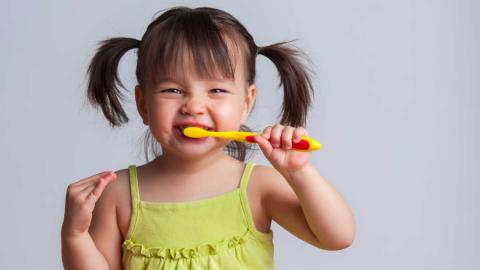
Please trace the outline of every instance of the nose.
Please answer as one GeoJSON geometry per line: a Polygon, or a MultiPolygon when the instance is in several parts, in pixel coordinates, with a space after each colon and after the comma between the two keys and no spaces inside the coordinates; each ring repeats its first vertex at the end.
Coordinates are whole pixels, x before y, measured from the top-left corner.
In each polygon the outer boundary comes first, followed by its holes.
{"type": "Polygon", "coordinates": [[[182,106],[181,110],[182,114],[186,114],[195,115],[203,114],[205,111],[205,102],[201,97],[197,97],[191,96],[187,98],[186,98],[182,106]]]}

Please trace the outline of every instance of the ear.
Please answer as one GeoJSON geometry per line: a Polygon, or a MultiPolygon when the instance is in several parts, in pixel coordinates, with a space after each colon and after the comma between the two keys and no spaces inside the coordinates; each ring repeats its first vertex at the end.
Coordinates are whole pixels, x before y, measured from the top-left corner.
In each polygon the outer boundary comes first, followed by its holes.
{"type": "Polygon", "coordinates": [[[135,88],[135,98],[138,112],[142,118],[144,124],[147,125],[148,125],[148,116],[146,104],[145,100],[145,96],[144,91],[140,86],[141,85],[137,85],[135,88]]]}
{"type": "Polygon", "coordinates": [[[256,88],[255,84],[253,84],[248,87],[246,96],[244,109],[242,113],[241,122],[243,124],[245,123],[248,118],[248,116],[250,113],[252,109],[256,99],[256,88]]]}

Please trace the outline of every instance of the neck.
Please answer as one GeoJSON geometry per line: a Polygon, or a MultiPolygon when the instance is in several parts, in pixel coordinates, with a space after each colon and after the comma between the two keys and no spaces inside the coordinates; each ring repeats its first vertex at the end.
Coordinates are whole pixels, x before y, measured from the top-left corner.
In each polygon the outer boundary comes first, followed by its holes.
{"type": "Polygon", "coordinates": [[[211,171],[212,168],[224,166],[229,161],[231,165],[232,160],[239,161],[227,155],[221,149],[218,151],[214,151],[210,153],[199,158],[183,158],[177,155],[172,154],[167,152],[158,157],[152,162],[155,168],[160,169],[162,172],[167,174],[184,175],[186,176],[199,174],[206,171],[211,171]]]}

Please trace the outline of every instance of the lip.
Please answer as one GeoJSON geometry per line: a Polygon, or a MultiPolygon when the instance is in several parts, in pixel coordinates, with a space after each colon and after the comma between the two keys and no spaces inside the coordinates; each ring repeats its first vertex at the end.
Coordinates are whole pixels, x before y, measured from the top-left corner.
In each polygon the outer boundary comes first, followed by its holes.
{"type": "Polygon", "coordinates": [[[179,126],[195,126],[203,128],[206,128],[210,130],[210,131],[214,131],[214,130],[211,126],[195,121],[182,121],[184,122],[179,122],[173,125],[175,128],[179,128],[179,126]]]}

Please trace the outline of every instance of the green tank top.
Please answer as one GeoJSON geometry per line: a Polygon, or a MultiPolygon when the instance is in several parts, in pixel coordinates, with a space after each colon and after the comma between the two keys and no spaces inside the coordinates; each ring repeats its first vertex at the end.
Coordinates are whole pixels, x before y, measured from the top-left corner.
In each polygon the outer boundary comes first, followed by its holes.
{"type": "Polygon", "coordinates": [[[239,187],[231,191],[209,198],[185,202],[156,202],[142,201],[139,194],[136,165],[130,165],[129,169],[132,204],[132,214],[126,238],[122,244],[122,264],[124,270],[157,269],[193,269],[197,270],[206,269],[216,270],[225,269],[231,270],[242,269],[273,269],[273,231],[266,233],[257,230],[254,223],[247,196],[247,186],[254,163],[247,163],[241,178],[239,187]]]}

